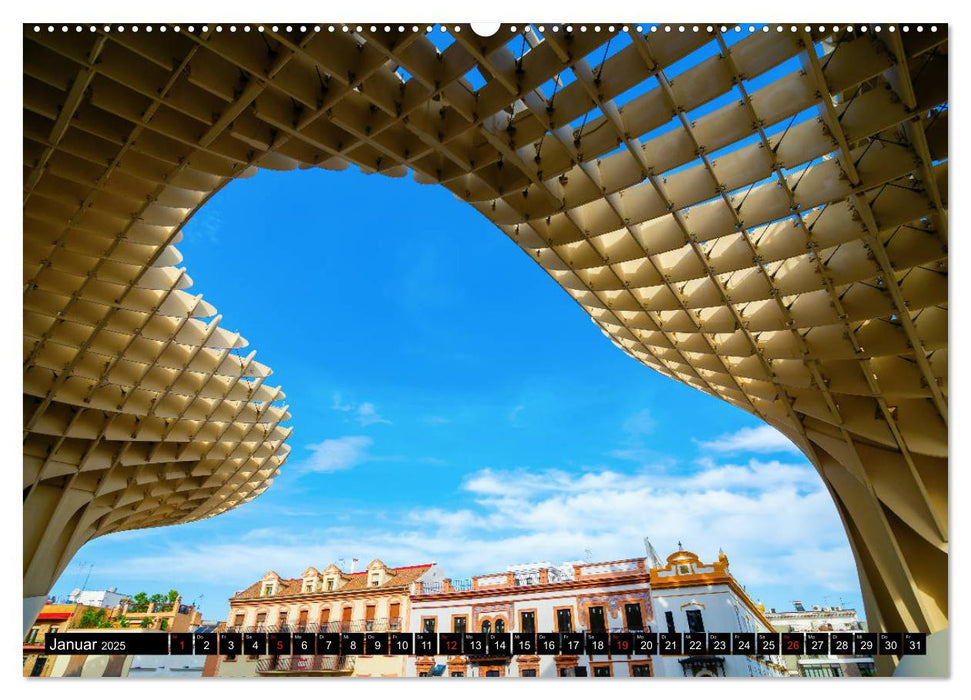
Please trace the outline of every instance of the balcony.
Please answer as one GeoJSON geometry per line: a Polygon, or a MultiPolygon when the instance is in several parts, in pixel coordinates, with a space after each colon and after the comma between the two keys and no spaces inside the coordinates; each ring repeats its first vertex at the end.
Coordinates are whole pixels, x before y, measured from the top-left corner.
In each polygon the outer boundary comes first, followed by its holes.
{"type": "Polygon", "coordinates": [[[381,632],[395,632],[403,630],[403,622],[401,617],[394,618],[382,618],[371,620],[335,621],[323,623],[318,623],[270,625],[263,624],[243,626],[236,626],[227,628],[227,632],[240,633],[354,633],[381,632]]]}
{"type": "Polygon", "coordinates": [[[304,676],[350,676],[354,668],[354,657],[336,656],[316,656],[291,656],[263,658],[258,662],[256,672],[262,676],[287,675],[304,676]]]}

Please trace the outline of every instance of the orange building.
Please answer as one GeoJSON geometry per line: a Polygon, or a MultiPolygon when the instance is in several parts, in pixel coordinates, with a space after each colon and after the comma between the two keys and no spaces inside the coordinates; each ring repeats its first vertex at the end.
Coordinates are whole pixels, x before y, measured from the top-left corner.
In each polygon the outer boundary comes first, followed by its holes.
{"type": "Polygon", "coordinates": [[[175,601],[170,603],[148,603],[144,605],[138,605],[131,602],[123,603],[115,610],[116,616],[124,616],[129,622],[130,626],[172,632],[186,632],[193,631],[201,622],[201,613],[196,610],[195,606],[182,604],[181,597],[176,597],[175,601]]]}
{"type": "MultiPolygon", "coordinates": [[[[57,658],[44,655],[44,641],[47,634],[75,629],[91,628],[106,631],[117,631],[124,626],[129,631],[153,630],[157,631],[184,632],[194,631],[201,621],[201,614],[192,606],[183,604],[178,597],[174,603],[147,604],[143,609],[131,603],[124,603],[112,608],[78,604],[44,604],[35,622],[28,630],[23,643],[23,676],[43,677],[67,675],[81,675],[88,662],[89,656],[73,654],[67,662],[67,656],[55,670],[57,658]],[[96,613],[107,627],[94,627],[91,620],[81,620],[88,611],[96,613]]],[[[100,672],[91,671],[91,675],[122,675],[132,659],[121,656],[113,657],[113,662],[100,672]]]]}
{"type": "Polygon", "coordinates": [[[29,628],[23,642],[23,676],[27,677],[50,676],[53,663],[52,659],[44,654],[45,635],[74,627],[86,610],[95,608],[74,604],[46,604],[42,608],[36,619],[35,623],[29,628]]]}
{"type": "MultiPolygon", "coordinates": [[[[362,572],[344,572],[333,563],[321,571],[311,566],[299,578],[285,579],[272,571],[230,599],[227,632],[359,632],[408,631],[411,591],[420,586],[441,583],[442,573],[438,566],[433,564],[391,568],[375,558],[362,572]]],[[[369,656],[348,657],[322,656],[243,656],[220,656],[217,664],[205,664],[204,675],[240,677],[263,675],[319,675],[402,676],[405,670],[405,658],[401,656],[369,656]]]]}

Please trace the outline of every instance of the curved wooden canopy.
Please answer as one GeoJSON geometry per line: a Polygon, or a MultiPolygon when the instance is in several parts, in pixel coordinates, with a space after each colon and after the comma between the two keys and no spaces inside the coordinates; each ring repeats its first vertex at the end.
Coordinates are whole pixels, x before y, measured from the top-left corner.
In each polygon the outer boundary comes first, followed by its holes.
{"type": "Polygon", "coordinates": [[[435,38],[412,26],[76,26],[24,27],[24,595],[44,594],[81,543],[106,532],[188,521],[217,514],[261,494],[287,456],[284,395],[264,383],[270,370],[237,351],[246,341],[220,328],[213,307],[185,290],[191,286],[175,247],[183,224],[220,187],[259,168],[357,168],[443,185],[492,220],[571,295],[620,349],[655,370],[751,412],[790,437],[816,466],[837,505],[857,560],[871,629],[935,631],[947,626],[947,27],[770,27],[749,33],[612,26],[503,28],[485,39],[463,24],[435,38]]]}

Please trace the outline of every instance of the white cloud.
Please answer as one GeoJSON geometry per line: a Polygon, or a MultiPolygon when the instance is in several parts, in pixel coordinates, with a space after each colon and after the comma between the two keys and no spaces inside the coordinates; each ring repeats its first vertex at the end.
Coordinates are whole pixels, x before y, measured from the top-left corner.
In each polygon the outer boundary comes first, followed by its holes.
{"type": "Polygon", "coordinates": [[[332,408],[337,411],[346,412],[353,410],[353,406],[350,404],[346,404],[342,403],[340,394],[335,393],[333,397],[333,404],[332,408]]]}
{"type": "Polygon", "coordinates": [[[721,453],[751,452],[760,453],[787,452],[799,452],[798,448],[786,437],[774,428],[768,425],[763,425],[753,428],[742,428],[734,433],[724,434],[711,441],[702,441],[698,443],[701,448],[721,453]]]}
{"type": "Polygon", "coordinates": [[[518,416],[523,411],[525,407],[522,403],[514,407],[511,411],[509,415],[509,420],[511,424],[516,424],[518,416]]]}
{"type": "MultiPolygon", "coordinates": [[[[857,600],[859,593],[854,561],[831,499],[810,464],[752,460],[744,464],[719,464],[707,459],[688,471],[643,469],[627,472],[605,469],[576,474],[558,470],[479,470],[468,477],[461,489],[473,499],[456,499],[456,507],[417,508],[396,515],[391,509],[378,520],[363,518],[340,519],[339,503],[333,514],[310,521],[295,519],[245,532],[220,542],[200,537],[172,550],[115,561],[103,572],[123,580],[132,575],[198,580],[225,585],[230,571],[232,588],[247,587],[270,568],[285,576],[296,576],[310,564],[322,568],[341,557],[355,556],[365,562],[377,557],[393,566],[437,561],[455,578],[505,570],[510,564],[528,561],[563,561],[585,558],[584,550],[591,550],[594,561],[643,556],[642,537],[649,536],[663,558],[681,542],[705,561],[713,561],[722,546],[730,559],[733,573],[752,595],[781,606],[789,599],[836,594],[857,600]]],[[[359,435],[316,445],[320,470],[343,468],[359,459],[371,442],[359,435]]]]}
{"type": "Polygon", "coordinates": [[[375,405],[371,402],[364,402],[358,405],[351,403],[343,403],[340,393],[334,393],[332,409],[334,410],[346,413],[353,413],[355,420],[364,427],[375,424],[389,424],[392,422],[380,415],[375,405]]]}
{"type": "Polygon", "coordinates": [[[373,443],[372,438],[365,436],[345,436],[337,439],[327,439],[320,443],[306,446],[312,451],[312,455],[300,465],[304,471],[319,472],[332,472],[351,468],[368,459],[367,450],[373,443]]]}
{"type": "Polygon", "coordinates": [[[358,408],[356,414],[356,419],[362,426],[366,426],[374,424],[389,424],[392,422],[379,415],[374,405],[369,402],[364,402],[358,408]]]}
{"type": "Polygon", "coordinates": [[[629,417],[623,424],[623,430],[627,433],[634,435],[647,434],[653,432],[656,426],[656,422],[651,413],[647,408],[629,417]]]}

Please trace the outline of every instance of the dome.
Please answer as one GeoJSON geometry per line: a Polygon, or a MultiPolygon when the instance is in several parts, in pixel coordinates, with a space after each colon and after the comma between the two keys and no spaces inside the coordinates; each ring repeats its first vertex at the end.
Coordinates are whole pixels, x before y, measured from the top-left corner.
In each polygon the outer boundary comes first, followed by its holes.
{"type": "Polygon", "coordinates": [[[694,553],[680,548],[679,550],[668,556],[666,561],[670,564],[679,564],[694,563],[701,564],[698,556],[694,553]]]}

